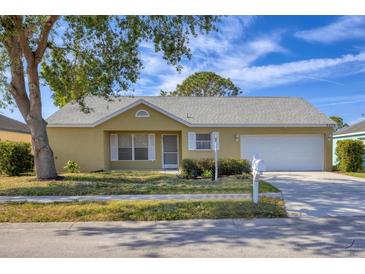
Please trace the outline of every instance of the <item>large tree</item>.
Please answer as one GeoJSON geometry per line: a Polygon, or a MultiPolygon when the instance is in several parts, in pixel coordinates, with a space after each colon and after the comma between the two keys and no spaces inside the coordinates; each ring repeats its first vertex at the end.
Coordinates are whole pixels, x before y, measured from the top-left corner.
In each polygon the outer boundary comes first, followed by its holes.
{"type": "Polygon", "coordinates": [[[84,111],[89,111],[83,99],[90,94],[109,98],[129,89],[131,85],[137,81],[142,64],[140,56],[140,43],[145,42],[152,42],[156,52],[161,52],[166,62],[180,69],[179,63],[183,57],[191,58],[191,52],[188,46],[189,37],[208,32],[215,29],[216,16],[32,16],[0,16],[0,90],[3,95],[0,103],[3,107],[13,103],[18,107],[31,132],[36,174],[39,179],[48,179],[57,177],[52,150],[49,144],[46,128],[46,123],[42,116],[41,94],[40,83],[48,85],[52,91],[55,105],[62,106],[73,100],[78,102],[84,111]]]}
{"type": "Polygon", "coordinates": [[[207,72],[203,71],[201,72],[197,72],[193,74],[188,77],[180,84],[178,84],[175,90],[171,92],[162,91],[159,93],[163,96],[236,96],[242,93],[239,87],[236,86],[229,78],[225,78],[213,72],[207,72]]]}
{"type": "Polygon", "coordinates": [[[349,126],[347,123],[344,123],[343,118],[339,116],[330,116],[329,118],[331,119],[336,123],[335,128],[336,131],[342,128],[349,126]]]}

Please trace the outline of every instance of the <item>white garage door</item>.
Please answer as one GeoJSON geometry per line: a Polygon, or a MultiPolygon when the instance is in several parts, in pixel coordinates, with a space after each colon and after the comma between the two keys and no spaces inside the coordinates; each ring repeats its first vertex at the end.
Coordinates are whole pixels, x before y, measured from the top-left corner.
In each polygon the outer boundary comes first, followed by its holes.
{"type": "Polygon", "coordinates": [[[324,135],[241,135],[241,158],[246,159],[251,161],[254,154],[256,154],[265,161],[267,170],[270,171],[308,171],[323,170],[324,160],[324,135]]]}

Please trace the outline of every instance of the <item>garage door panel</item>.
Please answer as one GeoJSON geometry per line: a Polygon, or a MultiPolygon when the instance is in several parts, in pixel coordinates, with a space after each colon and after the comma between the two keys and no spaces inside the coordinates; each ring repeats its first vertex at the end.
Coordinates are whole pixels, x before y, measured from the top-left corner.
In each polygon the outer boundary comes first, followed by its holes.
{"type": "Polygon", "coordinates": [[[292,171],[315,170],[323,170],[324,156],[323,148],[324,144],[323,135],[241,135],[241,158],[243,159],[252,160],[253,154],[258,154],[265,162],[268,170],[275,171],[292,171]]]}

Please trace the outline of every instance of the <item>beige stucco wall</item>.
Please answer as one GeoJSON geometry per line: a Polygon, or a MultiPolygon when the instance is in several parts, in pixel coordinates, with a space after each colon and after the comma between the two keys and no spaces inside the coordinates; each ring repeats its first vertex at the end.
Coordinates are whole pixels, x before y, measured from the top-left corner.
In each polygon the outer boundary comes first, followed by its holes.
{"type": "Polygon", "coordinates": [[[159,112],[144,105],[139,105],[117,116],[94,128],[48,128],[50,143],[55,155],[57,169],[62,172],[62,168],[67,160],[76,160],[80,165],[82,170],[86,171],[129,168],[152,169],[161,169],[162,165],[161,160],[161,134],[178,134],[180,142],[179,150],[180,154],[180,163],[182,158],[209,158],[213,156],[212,152],[189,151],[187,144],[187,136],[189,131],[200,132],[209,132],[218,131],[220,134],[220,158],[240,158],[240,142],[235,140],[235,135],[254,134],[323,134],[325,145],[325,170],[331,170],[332,164],[332,143],[328,138],[332,132],[332,128],[190,128],[164,115],[159,112]],[[156,134],[156,161],[110,161],[109,134],[119,132],[152,133],[156,134]],[[136,118],[135,113],[140,109],[148,110],[150,114],[150,118],[136,118]]]}
{"type": "MultiPolygon", "coordinates": [[[[58,128],[48,127],[49,140],[55,156],[56,167],[59,172],[63,172],[63,167],[68,160],[75,160],[80,166],[82,171],[88,171],[129,168],[150,169],[162,169],[161,156],[161,134],[179,134],[179,139],[181,139],[180,133],[185,126],[168,117],[144,105],[139,105],[99,125],[94,128],[58,128]],[[109,135],[112,133],[152,133],[156,134],[156,161],[110,161],[110,156],[109,135]],[[136,118],[135,113],[140,109],[148,110],[150,114],[150,118],[136,118]]],[[[181,152],[181,141],[179,149],[181,152]]],[[[179,158],[181,159],[181,153],[179,158]]]]}
{"type": "Polygon", "coordinates": [[[105,160],[104,159],[105,156],[104,151],[104,132],[95,128],[48,128],[49,141],[54,154],[56,167],[59,172],[63,172],[63,167],[68,160],[76,161],[80,166],[82,171],[95,171],[104,169],[105,160]]]}
{"type": "Polygon", "coordinates": [[[17,142],[31,142],[31,138],[30,134],[16,132],[4,131],[0,130],[0,140],[5,140],[17,142]]]}
{"type": "Polygon", "coordinates": [[[182,152],[183,158],[209,158],[213,157],[213,151],[192,151],[188,150],[188,132],[191,131],[199,133],[207,133],[216,131],[220,133],[219,141],[220,143],[219,158],[240,158],[240,139],[236,140],[235,135],[276,134],[321,134],[324,138],[324,168],[329,171],[332,169],[332,140],[328,137],[332,134],[332,129],[327,127],[309,128],[281,128],[276,127],[270,128],[258,128],[252,127],[254,128],[191,128],[183,129],[182,134],[182,152]]]}

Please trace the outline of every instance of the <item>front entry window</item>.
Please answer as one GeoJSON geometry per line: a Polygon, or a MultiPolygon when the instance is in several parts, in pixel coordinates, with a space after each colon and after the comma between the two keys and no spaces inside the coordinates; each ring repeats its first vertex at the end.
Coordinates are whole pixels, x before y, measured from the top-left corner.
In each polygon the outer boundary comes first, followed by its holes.
{"type": "Polygon", "coordinates": [[[119,149],[118,150],[119,160],[131,160],[133,159],[132,146],[132,135],[119,135],[118,138],[119,149]]]}
{"type": "Polygon", "coordinates": [[[146,134],[138,134],[134,135],[128,134],[119,134],[118,137],[118,160],[148,160],[148,135],[146,134]]]}
{"type": "Polygon", "coordinates": [[[148,136],[146,135],[134,135],[134,159],[137,160],[148,160],[148,136]]]}

